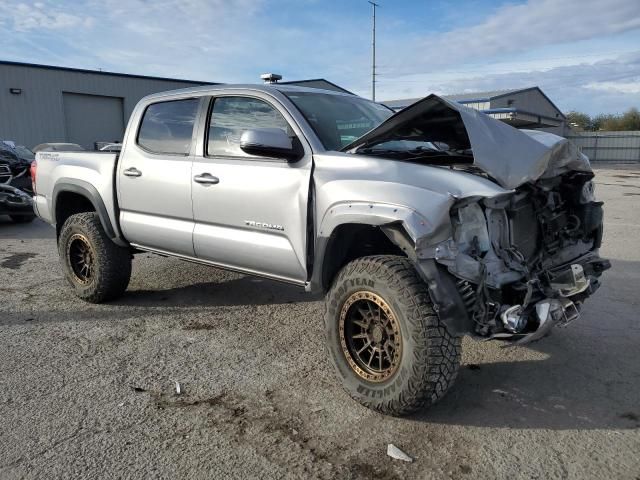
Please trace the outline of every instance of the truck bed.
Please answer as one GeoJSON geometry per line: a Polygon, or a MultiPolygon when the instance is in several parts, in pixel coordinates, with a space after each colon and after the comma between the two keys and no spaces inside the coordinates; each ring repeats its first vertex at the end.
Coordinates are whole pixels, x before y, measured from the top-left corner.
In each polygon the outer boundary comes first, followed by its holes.
{"type": "Polygon", "coordinates": [[[36,177],[36,191],[34,195],[34,207],[38,215],[50,224],[55,224],[55,210],[54,193],[63,186],[70,186],[71,190],[90,194],[93,203],[99,198],[103,205],[93,205],[98,210],[104,208],[113,227],[117,229],[118,219],[115,185],[115,171],[119,154],[107,152],[37,152],[36,157],[37,164],[36,177]]]}

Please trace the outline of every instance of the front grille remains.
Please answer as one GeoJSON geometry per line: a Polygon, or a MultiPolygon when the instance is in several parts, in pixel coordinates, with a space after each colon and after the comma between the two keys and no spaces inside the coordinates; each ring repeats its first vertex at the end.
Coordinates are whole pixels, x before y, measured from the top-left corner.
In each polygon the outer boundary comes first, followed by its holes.
{"type": "Polygon", "coordinates": [[[539,228],[536,216],[536,212],[533,204],[528,197],[518,199],[513,205],[508,212],[509,216],[510,243],[514,247],[523,255],[525,259],[531,258],[537,251],[539,243],[539,228]]]}

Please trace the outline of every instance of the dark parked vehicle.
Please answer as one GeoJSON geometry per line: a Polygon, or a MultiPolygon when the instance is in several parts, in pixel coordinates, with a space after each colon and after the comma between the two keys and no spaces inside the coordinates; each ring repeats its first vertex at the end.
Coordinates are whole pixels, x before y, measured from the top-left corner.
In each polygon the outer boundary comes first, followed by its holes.
{"type": "Polygon", "coordinates": [[[21,146],[12,146],[5,142],[0,142],[0,215],[9,215],[13,221],[23,223],[32,221],[35,217],[33,209],[31,196],[33,192],[30,174],[30,167],[35,155],[28,148],[21,146]]]}
{"type": "Polygon", "coordinates": [[[6,165],[3,176],[4,181],[0,180],[4,184],[9,183],[14,187],[18,188],[25,191],[30,194],[32,193],[31,179],[29,173],[29,169],[31,164],[35,158],[34,154],[28,148],[21,146],[12,146],[4,142],[0,142],[0,164],[6,165]],[[8,176],[12,177],[9,180],[8,176]]]}
{"type": "MultiPolygon", "coordinates": [[[[8,215],[15,223],[27,223],[32,221],[35,217],[33,210],[33,206],[31,197],[21,190],[10,185],[0,184],[0,215],[8,215]]],[[[0,173],[2,168],[0,163],[0,173]]]]}

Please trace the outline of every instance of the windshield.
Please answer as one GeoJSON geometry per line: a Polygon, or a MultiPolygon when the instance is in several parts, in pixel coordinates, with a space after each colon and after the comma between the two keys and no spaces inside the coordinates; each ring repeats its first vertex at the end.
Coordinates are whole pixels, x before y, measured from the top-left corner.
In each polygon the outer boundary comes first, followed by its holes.
{"type": "Polygon", "coordinates": [[[340,95],[316,92],[291,92],[285,91],[283,92],[296,106],[310,124],[327,150],[339,150],[379,125],[391,116],[394,112],[384,106],[356,96],[340,95]]]}

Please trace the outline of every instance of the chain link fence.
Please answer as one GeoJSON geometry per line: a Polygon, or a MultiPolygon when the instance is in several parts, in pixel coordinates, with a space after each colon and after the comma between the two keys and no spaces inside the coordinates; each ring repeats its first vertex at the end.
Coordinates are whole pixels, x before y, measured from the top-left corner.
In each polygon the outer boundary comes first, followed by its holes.
{"type": "Polygon", "coordinates": [[[640,131],[599,131],[597,132],[579,132],[566,137],[574,142],[584,154],[588,156],[591,162],[640,163],[640,131]]]}

